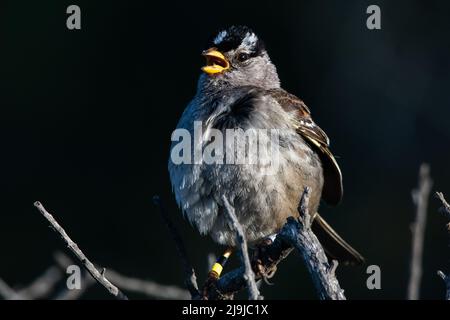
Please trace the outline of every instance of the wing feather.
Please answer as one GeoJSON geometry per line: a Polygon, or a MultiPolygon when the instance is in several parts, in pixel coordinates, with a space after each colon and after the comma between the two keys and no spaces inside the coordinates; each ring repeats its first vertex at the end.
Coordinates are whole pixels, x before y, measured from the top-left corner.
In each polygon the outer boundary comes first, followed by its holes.
{"type": "Polygon", "coordinates": [[[329,139],[325,132],[314,122],[311,116],[311,112],[304,102],[295,96],[281,89],[273,89],[268,92],[280,105],[284,110],[295,115],[297,131],[300,135],[316,149],[320,157],[322,163],[324,174],[324,185],[322,193],[322,197],[329,205],[335,205],[339,203],[343,195],[342,175],[338,164],[335,158],[329,149],[330,143],[329,139]]]}

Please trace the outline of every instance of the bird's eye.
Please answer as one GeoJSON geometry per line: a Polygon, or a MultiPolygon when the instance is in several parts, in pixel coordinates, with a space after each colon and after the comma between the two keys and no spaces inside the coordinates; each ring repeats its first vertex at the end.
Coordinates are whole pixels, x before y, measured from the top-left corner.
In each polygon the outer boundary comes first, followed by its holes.
{"type": "Polygon", "coordinates": [[[243,53],[239,53],[237,57],[238,61],[242,62],[248,60],[250,56],[249,55],[248,53],[242,52],[243,53]]]}

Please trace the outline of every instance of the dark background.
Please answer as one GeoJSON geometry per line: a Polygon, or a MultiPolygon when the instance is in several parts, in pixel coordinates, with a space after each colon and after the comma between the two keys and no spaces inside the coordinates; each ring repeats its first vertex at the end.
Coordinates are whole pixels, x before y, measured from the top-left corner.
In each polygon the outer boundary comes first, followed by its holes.
{"type": "MultiPolygon", "coordinates": [[[[410,192],[416,184],[419,165],[424,162],[430,163],[435,189],[450,195],[449,148],[450,84],[449,55],[450,5],[442,1],[202,1],[49,1],[3,1],[0,5],[0,89],[2,153],[0,241],[0,277],[11,285],[25,285],[43,272],[52,262],[52,252],[66,248],[33,206],[34,200],[41,200],[94,262],[128,275],[155,280],[164,284],[181,284],[183,276],[174,245],[151,201],[153,194],[160,194],[169,208],[171,216],[180,228],[201,281],[206,273],[206,257],[209,252],[220,254],[222,250],[209,239],[200,237],[179,214],[171,190],[166,165],[171,134],[184,108],[194,94],[203,59],[199,56],[210,33],[231,24],[248,24],[265,40],[270,56],[278,68],[283,87],[302,98],[312,110],[315,121],[328,133],[344,175],[345,195],[343,203],[335,208],[322,207],[321,212],[342,235],[366,256],[368,263],[381,266],[381,290],[366,289],[366,267],[339,267],[338,276],[349,299],[405,299],[410,255],[410,226],[414,213],[410,192]],[[69,31],[66,27],[66,7],[71,4],[80,5],[82,13],[82,31],[69,31]],[[366,28],[366,7],[377,3],[382,9],[382,30],[371,31],[366,28]]],[[[441,299],[444,294],[444,283],[436,275],[436,269],[450,271],[445,219],[437,213],[438,202],[431,199],[426,234],[422,298],[441,299]]],[[[263,287],[265,298],[288,299],[316,299],[307,270],[298,257],[292,256],[280,266],[272,287],[263,287]]],[[[101,287],[90,289],[86,298],[110,298],[101,287]]]]}

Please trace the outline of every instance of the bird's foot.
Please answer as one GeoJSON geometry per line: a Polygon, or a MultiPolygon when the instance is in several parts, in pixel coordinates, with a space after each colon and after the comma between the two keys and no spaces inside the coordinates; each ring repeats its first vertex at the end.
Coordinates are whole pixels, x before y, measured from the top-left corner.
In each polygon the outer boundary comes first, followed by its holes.
{"type": "Polygon", "coordinates": [[[202,289],[202,300],[208,300],[211,295],[211,292],[213,292],[217,294],[218,292],[216,285],[218,278],[217,274],[210,271],[208,274],[207,280],[205,282],[202,289]]]}
{"type": "Polygon", "coordinates": [[[275,275],[277,268],[274,262],[276,261],[271,261],[270,255],[267,255],[266,252],[267,248],[271,246],[273,242],[273,240],[269,238],[266,238],[256,245],[255,251],[254,251],[252,259],[252,267],[254,272],[257,277],[261,277],[265,283],[271,285],[268,279],[270,279],[275,275]],[[263,261],[263,256],[264,258],[265,261],[263,261]]]}

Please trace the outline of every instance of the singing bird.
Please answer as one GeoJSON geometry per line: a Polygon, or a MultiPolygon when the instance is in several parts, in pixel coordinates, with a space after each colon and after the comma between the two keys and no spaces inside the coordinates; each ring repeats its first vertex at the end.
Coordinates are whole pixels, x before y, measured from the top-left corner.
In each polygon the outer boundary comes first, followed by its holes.
{"type": "MultiPolygon", "coordinates": [[[[233,206],[250,245],[255,245],[278,232],[290,216],[298,216],[297,206],[304,188],[310,187],[309,213],[314,213],[312,228],[330,258],[346,263],[357,264],[363,262],[363,257],[339,236],[317,212],[321,200],[330,205],[338,205],[343,195],[342,175],[339,167],[329,148],[330,142],[326,134],[313,120],[309,109],[302,100],[282,89],[275,65],[271,61],[262,40],[247,26],[232,26],[212,36],[202,54],[207,60],[199,78],[196,94],[183,112],[176,128],[189,133],[192,138],[191,148],[198,146],[205,148],[211,141],[209,133],[214,129],[225,134],[227,129],[258,130],[265,129],[268,136],[271,129],[278,131],[278,156],[277,171],[267,175],[260,164],[230,164],[225,162],[209,163],[202,162],[180,163],[173,161],[173,152],[178,141],[173,141],[168,166],[171,181],[177,202],[187,219],[196,226],[201,234],[209,234],[215,242],[233,248],[235,244],[235,233],[231,230],[224,212],[223,195],[227,198],[233,206]],[[195,123],[201,123],[202,134],[194,134],[195,123]]],[[[231,250],[226,250],[225,259],[229,256],[231,250]]],[[[230,150],[224,147],[223,154],[230,150]]]]}

